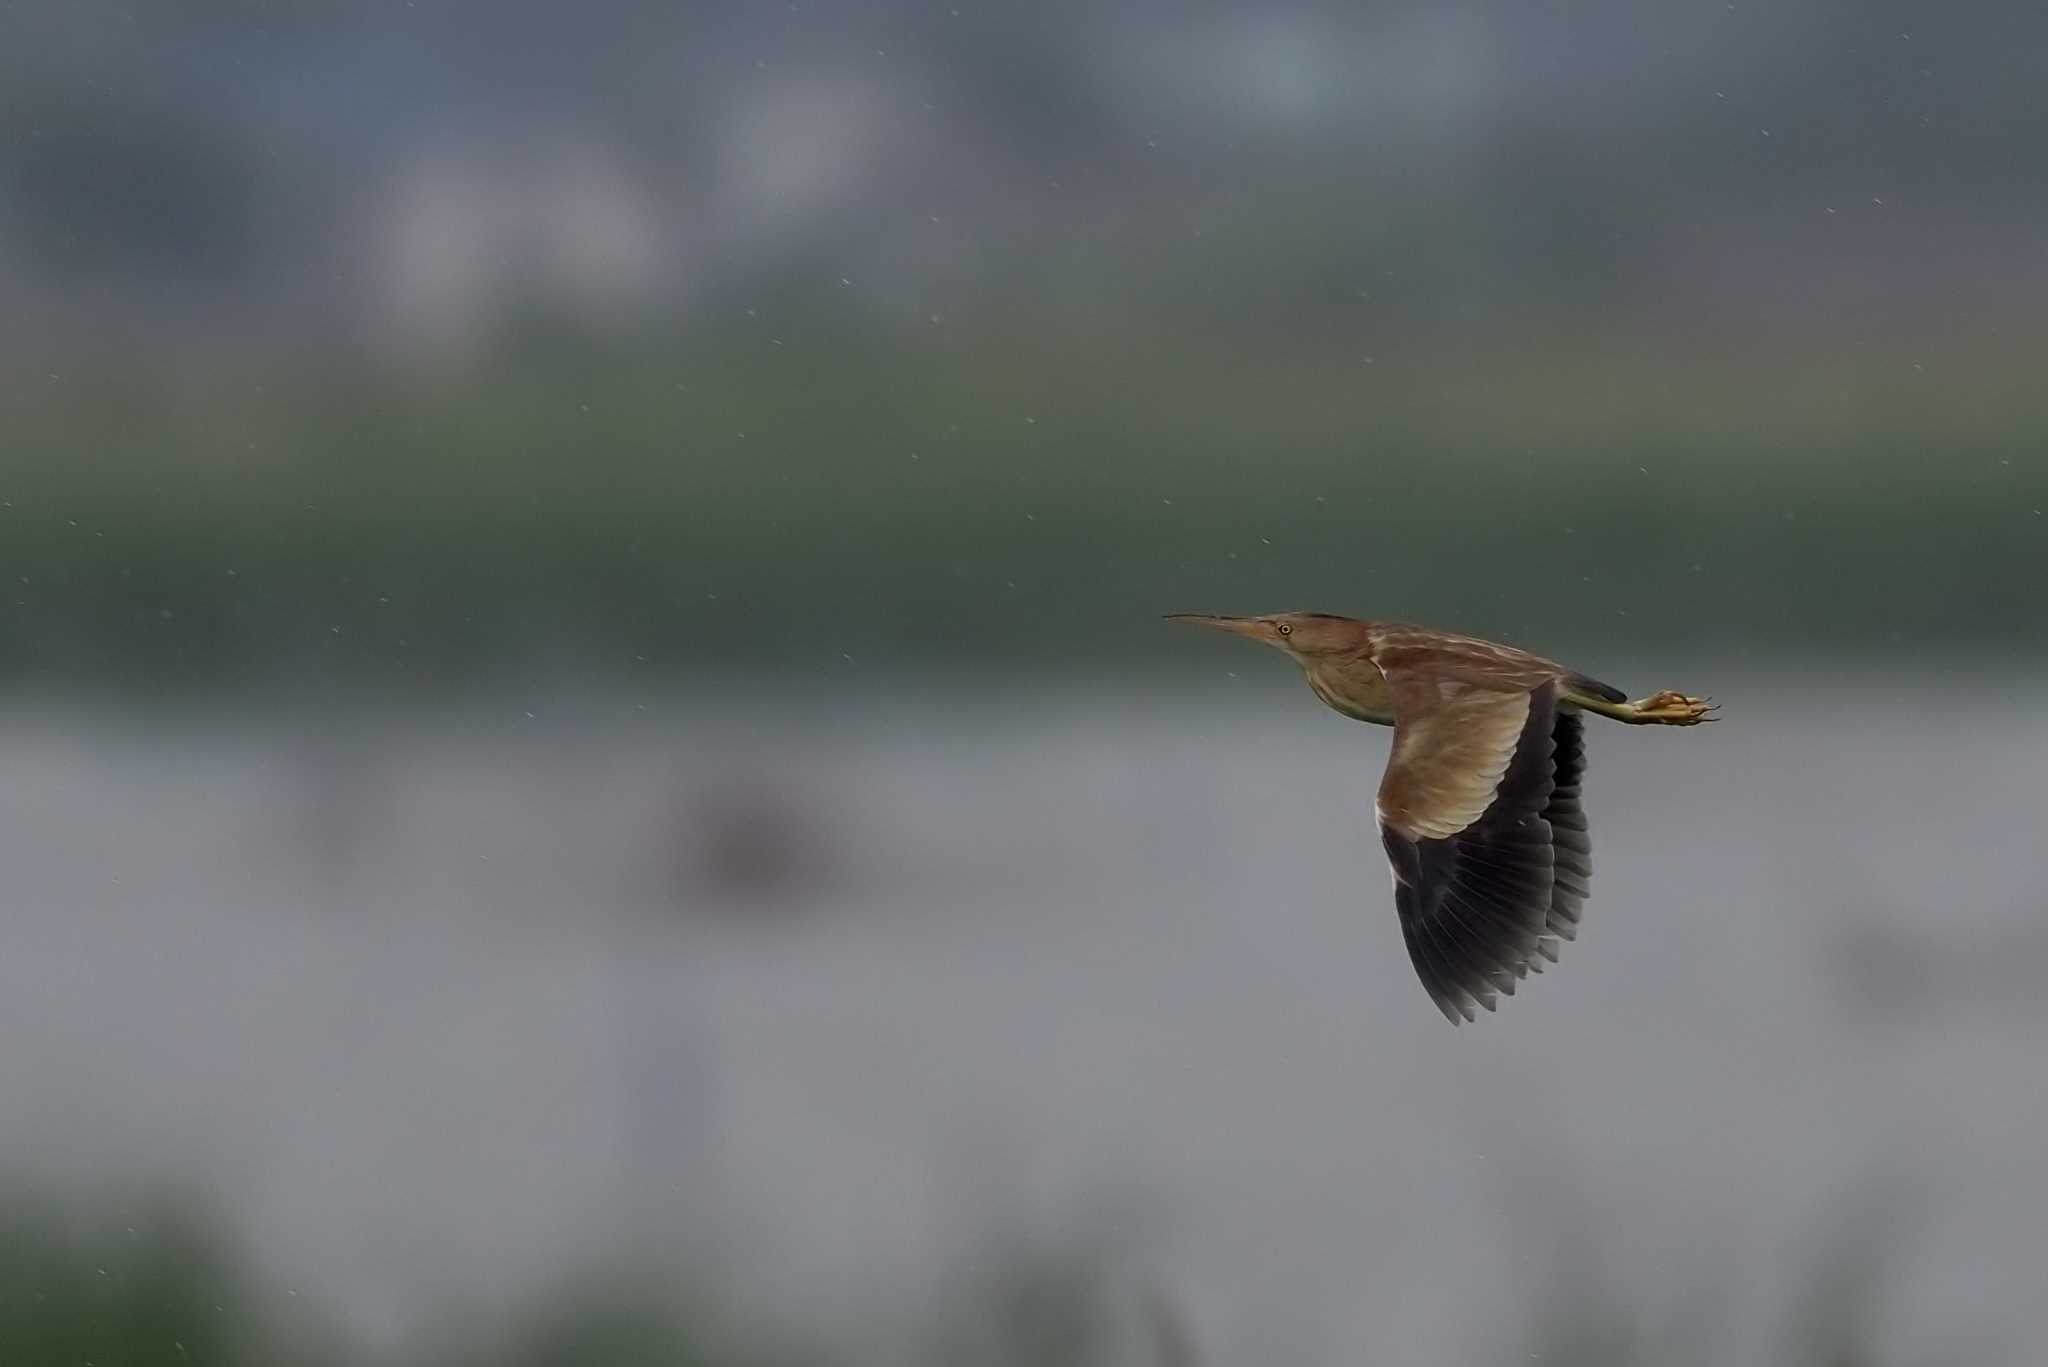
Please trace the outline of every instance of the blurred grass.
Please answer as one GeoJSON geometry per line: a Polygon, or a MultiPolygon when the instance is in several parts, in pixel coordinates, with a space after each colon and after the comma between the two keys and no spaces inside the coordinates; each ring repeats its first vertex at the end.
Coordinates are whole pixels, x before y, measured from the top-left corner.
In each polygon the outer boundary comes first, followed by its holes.
{"type": "MultiPolygon", "coordinates": [[[[168,1190],[150,1189],[89,1199],[45,1194],[31,1183],[15,1183],[0,1198],[0,1363],[38,1365],[93,1363],[100,1367],[139,1367],[143,1364],[235,1364],[268,1361],[255,1280],[235,1244],[204,1203],[168,1190]]],[[[291,1360],[313,1367],[333,1361],[323,1335],[299,1325],[291,1360]]]]}
{"type": "MultiPolygon", "coordinates": [[[[12,1367],[291,1364],[301,1367],[783,1367],[878,1360],[872,1325],[850,1321],[831,1345],[793,1346],[794,1330],[746,1331],[671,1258],[655,1250],[622,1250],[562,1274],[501,1310],[455,1307],[387,1347],[371,1347],[329,1320],[316,1287],[301,1291],[263,1273],[207,1202],[168,1187],[126,1193],[49,1192],[18,1178],[0,1198],[0,1361],[12,1367]]],[[[1002,1367],[1084,1367],[1111,1362],[1117,1327],[1101,1248],[1078,1240],[1066,1244],[1004,1246],[964,1265],[934,1303],[908,1307],[919,1318],[907,1350],[916,1363],[1002,1367]]]]}
{"type": "MultiPolygon", "coordinates": [[[[999,1240],[948,1278],[935,1301],[911,1307],[922,1320],[895,1348],[880,1347],[869,1324],[811,1325],[807,1332],[838,1336],[803,1348],[750,1334],[662,1258],[639,1251],[569,1272],[502,1311],[445,1314],[395,1345],[371,1348],[337,1326],[312,1287],[305,1296],[264,1274],[205,1202],[167,1190],[52,1196],[18,1180],[0,1203],[0,1361],[30,1367],[88,1363],[103,1367],[198,1363],[222,1367],[288,1362],[313,1367],[469,1367],[781,1367],[886,1360],[963,1367],[1087,1367],[1127,1362],[1176,1367],[1211,1361],[1178,1311],[1163,1322],[1158,1299],[1123,1295],[1120,1261],[1076,1229],[1049,1241],[999,1240]]],[[[1517,1352],[1518,1360],[1590,1367],[1659,1367],[1745,1360],[1760,1338],[1719,1287],[1695,1283],[1665,1310],[1616,1298],[1587,1282],[1552,1287],[1517,1352]]],[[[1764,1342],[1765,1361],[1789,1367],[1873,1367],[1919,1360],[1889,1352],[1879,1331],[1904,1237],[1898,1209],[1880,1202],[1821,1234],[1764,1342]]],[[[1946,1365],[1984,1360],[1960,1347],[1938,1359],[1946,1365]]]]}
{"type": "Polygon", "coordinates": [[[2048,567],[2048,404],[2021,340],[1976,338],[1908,355],[1875,342],[1826,353],[1701,340],[1688,349],[1424,340],[1393,350],[1241,351],[1154,337],[1065,348],[993,316],[880,337],[759,321],[714,342],[540,340],[439,379],[285,363],[263,373],[98,371],[14,376],[0,396],[0,572],[7,586],[0,660],[15,678],[151,689],[296,681],[436,688],[539,659],[653,678],[728,667],[1127,662],[1177,648],[1148,619],[1163,610],[1311,608],[1434,620],[1580,652],[1689,648],[1829,655],[1949,647],[2020,657],[2043,648],[2033,596],[2048,567]]]}

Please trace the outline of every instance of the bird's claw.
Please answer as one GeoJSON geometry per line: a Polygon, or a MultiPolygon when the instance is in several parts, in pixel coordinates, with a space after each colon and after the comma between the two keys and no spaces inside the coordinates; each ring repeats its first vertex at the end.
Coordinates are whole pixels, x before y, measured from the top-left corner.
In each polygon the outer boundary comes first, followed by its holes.
{"type": "Polygon", "coordinates": [[[1714,720],[1719,709],[1710,698],[1687,695],[1665,689],[1633,705],[1636,715],[1644,721],[1677,726],[1690,726],[1714,720]]]}

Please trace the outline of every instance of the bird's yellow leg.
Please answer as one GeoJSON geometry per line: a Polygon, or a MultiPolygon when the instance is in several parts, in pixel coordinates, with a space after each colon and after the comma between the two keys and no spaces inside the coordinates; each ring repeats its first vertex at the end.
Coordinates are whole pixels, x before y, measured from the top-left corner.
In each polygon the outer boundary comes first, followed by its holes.
{"type": "Polygon", "coordinates": [[[1715,719],[1713,713],[1719,709],[1708,699],[1666,690],[1639,700],[1617,703],[1573,692],[1566,694],[1566,701],[1577,707],[1629,724],[1651,724],[1690,726],[1715,719]]]}

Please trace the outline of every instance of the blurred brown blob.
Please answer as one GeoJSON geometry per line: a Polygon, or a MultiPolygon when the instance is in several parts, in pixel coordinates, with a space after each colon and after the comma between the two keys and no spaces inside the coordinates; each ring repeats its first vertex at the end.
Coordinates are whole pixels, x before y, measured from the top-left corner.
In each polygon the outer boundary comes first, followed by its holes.
{"type": "Polygon", "coordinates": [[[753,912],[775,907],[787,910],[808,890],[814,890],[827,880],[835,863],[818,803],[794,783],[771,775],[721,778],[709,783],[679,785],[670,799],[667,823],[673,839],[672,865],[677,896],[696,904],[708,899],[726,908],[753,912]]]}

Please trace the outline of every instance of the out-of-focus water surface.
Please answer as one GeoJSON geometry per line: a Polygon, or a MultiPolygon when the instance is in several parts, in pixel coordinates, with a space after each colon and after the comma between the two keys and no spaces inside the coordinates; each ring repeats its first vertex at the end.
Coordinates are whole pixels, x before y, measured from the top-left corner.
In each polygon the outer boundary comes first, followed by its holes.
{"type": "Polygon", "coordinates": [[[1327,714],[1275,662],[1193,688],[1148,680],[999,688],[868,688],[851,696],[551,691],[544,699],[324,718],[195,713],[176,723],[76,705],[16,704],[0,723],[6,911],[0,918],[0,1152],[42,1184],[195,1173],[280,1290],[370,1341],[402,1342],[446,1304],[517,1301],[575,1257],[647,1240],[718,1264],[732,1313],[765,1334],[812,1338],[858,1322],[843,1358],[889,1358],[887,1317],[928,1301],[993,1238],[1081,1238],[1111,1248],[1118,1277],[1168,1292],[1214,1363],[1515,1361],[1546,1321],[1608,1304],[1683,1329],[1725,1361],[1768,1361],[1815,1265],[1869,1261],[1868,1326],[1892,1361],[2017,1360],[2048,1331],[2037,1271],[2048,1262],[2048,854],[2040,842],[2048,721],[2025,678],[1637,668],[1627,683],[1714,691],[1727,720],[1692,732],[1593,724],[1588,792],[1597,876],[1581,940],[1496,1015],[1454,1031],[1434,1011],[1405,961],[1369,812],[1386,735],[1327,714]]]}

